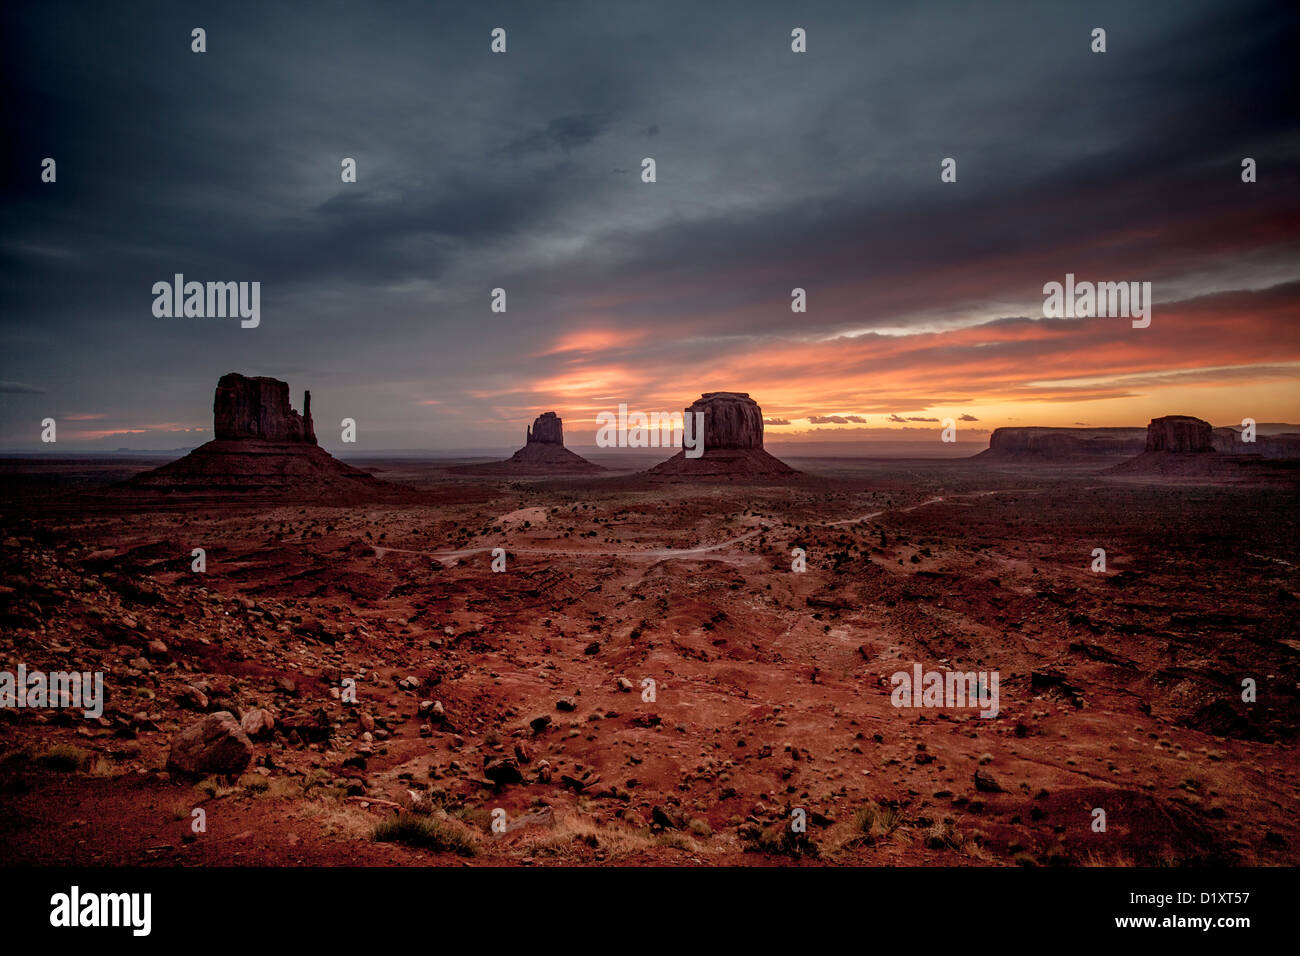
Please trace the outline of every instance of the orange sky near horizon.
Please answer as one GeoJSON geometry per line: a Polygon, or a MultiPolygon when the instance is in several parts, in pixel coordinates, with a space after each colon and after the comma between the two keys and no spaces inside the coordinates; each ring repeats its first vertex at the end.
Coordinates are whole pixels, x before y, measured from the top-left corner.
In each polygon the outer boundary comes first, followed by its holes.
{"type": "Polygon", "coordinates": [[[632,410],[679,410],[703,391],[746,391],[761,404],[765,418],[791,422],[766,426],[769,438],[786,440],[867,437],[861,430],[889,429],[906,438],[909,430],[937,428],[934,423],[893,421],[889,418],[977,418],[959,423],[959,429],[986,430],[1002,426],[1108,427],[1141,426],[1159,415],[1190,414],[1222,426],[1250,417],[1261,423],[1300,421],[1300,299],[1289,285],[1259,292],[1221,293],[1183,302],[1155,305],[1151,327],[1139,330],[1123,317],[1053,320],[1030,318],[1002,319],[939,331],[884,335],[872,333],[828,338],[767,337],[738,341],[714,360],[691,360],[691,348],[679,348],[666,376],[659,365],[638,359],[647,338],[597,326],[566,334],[543,352],[554,371],[536,378],[517,393],[491,395],[498,410],[508,414],[513,398],[535,398],[518,407],[521,416],[555,408],[572,431],[594,430],[596,414],[626,401],[632,410]],[[864,423],[814,425],[813,416],[858,416],[864,423]]]}

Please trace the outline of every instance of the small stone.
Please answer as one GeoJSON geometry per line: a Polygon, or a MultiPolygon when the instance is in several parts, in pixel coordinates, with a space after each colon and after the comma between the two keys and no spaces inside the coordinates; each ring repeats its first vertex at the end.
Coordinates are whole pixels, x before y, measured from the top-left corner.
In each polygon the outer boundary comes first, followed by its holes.
{"type": "Polygon", "coordinates": [[[269,734],[274,730],[275,722],[273,714],[268,710],[261,708],[253,708],[246,712],[240,720],[241,728],[249,737],[254,739],[269,734]]]}
{"type": "Polygon", "coordinates": [[[552,721],[551,715],[544,714],[532,718],[529,725],[535,734],[539,734],[546,730],[551,725],[552,721]]]}
{"type": "Polygon", "coordinates": [[[484,776],[498,786],[522,782],[522,775],[515,759],[511,757],[497,757],[488,761],[484,767],[484,776]]]}
{"type": "Polygon", "coordinates": [[[202,711],[207,710],[209,703],[207,695],[201,690],[193,686],[185,685],[177,691],[175,700],[178,705],[185,708],[202,711]]]}

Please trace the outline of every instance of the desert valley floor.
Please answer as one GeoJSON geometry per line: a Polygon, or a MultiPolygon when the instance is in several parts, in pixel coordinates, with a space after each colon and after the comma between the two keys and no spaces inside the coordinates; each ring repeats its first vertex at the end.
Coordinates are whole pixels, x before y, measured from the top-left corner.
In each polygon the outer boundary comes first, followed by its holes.
{"type": "Polygon", "coordinates": [[[0,864],[794,864],[959,865],[1294,864],[1300,861],[1300,765],[1295,752],[1300,652],[1300,542],[1294,482],[1271,487],[1126,481],[1068,467],[1000,469],[966,461],[787,459],[808,476],[786,484],[651,483],[634,476],[524,480],[455,476],[437,461],[350,461],[412,491],[394,502],[230,503],[192,499],[146,503],[89,492],[157,462],[56,459],[0,463],[0,656],[7,666],[104,672],[108,703],[98,722],[64,711],[0,710],[0,864]],[[190,780],[164,769],[171,739],[207,711],[267,709],[275,726],[256,737],[254,765],[237,777],[190,780]],[[1000,714],[891,707],[890,674],[913,667],[1000,672],[1000,714]],[[807,835],[790,835],[793,809],[807,811],[807,835]],[[336,694],[344,678],[356,679],[355,705],[336,694]],[[807,549],[807,572],[791,571],[793,548],[807,549]],[[191,571],[192,549],[206,549],[206,573],[191,571]],[[1242,703],[1242,679],[1256,681],[1258,701],[1242,703]],[[492,571],[492,548],[506,549],[506,572],[492,571]],[[1106,549],[1107,571],[1091,571],[1094,548],[1106,549]],[[193,808],[204,809],[207,832],[192,832],[193,808]],[[420,818],[414,841],[393,822],[420,818]],[[498,808],[509,830],[492,832],[498,808]]]}

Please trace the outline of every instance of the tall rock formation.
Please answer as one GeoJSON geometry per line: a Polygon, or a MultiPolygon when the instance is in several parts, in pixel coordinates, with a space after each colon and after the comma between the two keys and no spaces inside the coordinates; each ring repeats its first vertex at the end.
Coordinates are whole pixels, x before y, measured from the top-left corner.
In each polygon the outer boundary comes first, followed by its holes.
{"type": "Polygon", "coordinates": [[[554,411],[549,411],[537,417],[531,427],[527,429],[526,444],[546,444],[564,446],[562,421],[554,411]]]}
{"type": "Polygon", "coordinates": [[[763,419],[760,407],[747,393],[721,392],[706,393],[684,410],[688,416],[703,411],[704,437],[706,453],[710,449],[763,449],[763,419]]]}
{"type": "Polygon", "coordinates": [[[801,474],[763,450],[763,418],[761,408],[746,392],[707,392],[685,409],[684,414],[693,423],[695,413],[702,413],[703,453],[697,457],[687,457],[685,449],[645,473],[652,478],[675,479],[706,478],[729,479],[794,477],[801,474]]]}
{"type": "Polygon", "coordinates": [[[136,476],[112,491],[117,495],[166,495],[177,500],[229,497],[244,499],[292,497],[298,499],[324,497],[335,500],[405,495],[405,490],[381,481],[364,471],[339,461],[318,446],[310,410],[310,392],[304,394],[304,412],[300,414],[291,407],[287,383],[276,379],[231,373],[221,376],[214,397],[214,438],[179,460],[136,476]]]}
{"type": "Polygon", "coordinates": [[[214,400],[214,436],[216,440],[258,440],[274,442],[303,442],[317,444],[310,410],[310,391],[304,392],[304,410],[301,415],[291,407],[287,383],[268,377],[247,377],[237,373],[228,373],[219,379],[214,400]]]}
{"type": "Polygon", "coordinates": [[[1296,459],[1300,457],[1300,435],[1285,433],[1257,437],[1256,443],[1243,443],[1237,431],[1230,428],[1213,429],[1208,422],[1191,416],[1172,415],[1153,419],[1149,425],[1144,451],[1135,457],[1107,469],[1104,474],[1123,476],[1216,481],[1294,482],[1298,476],[1296,459]]]}
{"type": "Polygon", "coordinates": [[[464,474],[530,476],[593,474],[603,472],[604,468],[589,461],[564,447],[562,420],[553,410],[538,416],[526,431],[526,443],[509,460],[454,467],[448,471],[464,474]]]}
{"type": "Polygon", "coordinates": [[[1172,415],[1153,419],[1148,427],[1145,452],[1196,453],[1209,453],[1214,451],[1211,425],[1207,422],[1191,416],[1172,415]]]}

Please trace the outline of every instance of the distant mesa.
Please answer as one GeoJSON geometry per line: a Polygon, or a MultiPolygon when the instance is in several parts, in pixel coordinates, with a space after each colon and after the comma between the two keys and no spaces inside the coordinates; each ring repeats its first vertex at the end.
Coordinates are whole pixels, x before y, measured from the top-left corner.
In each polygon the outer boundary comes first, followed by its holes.
{"type": "Polygon", "coordinates": [[[1300,459],[1300,426],[1281,423],[1257,423],[1256,428],[1256,440],[1252,442],[1242,441],[1242,426],[1215,427],[1211,436],[1214,452],[1230,455],[1253,455],[1268,459],[1300,459]]]}
{"type": "Polygon", "coordinates": [[[1212,426],[1206,421],[1190,416],[1171,415],[1153,419],[1148,427],[1144,451],[1148,453],[1158,453],[1163,452],[1183,454],[1213,453],[1212,426]]]}
{"type": "Polygon", "coordinates": [[[684,410],[686,420],[693,421],[693,413],[703,412],[703,454],[696,458],[687,457],[684,450],[646,472],[649,477],[670,479],[733,479],[794,477],[802,474],[765,451],[763,447],[763,415],[760,407],[747,393],[731,392],[708,392],[684,410]]]}
{"type": "Polygon", "coordinates": [[[318,446],[310,410],[310,392],[304,392],[304,409],[301,415],[291,407],[287,383],[276,379],[229,373],[219,379],[214,400],[214,438],[179,460],[136,476],[114,490],[122,492],[185,497],[314,497],[358,494],[366,496],[402,490],[380,481],[368,473],[337,460],[318,446]]]}
{"type": "Polygon", "coordinates": [[[972,457],[979,459],[1015,461],[1050,461],[1111,456],[1119,457],[1136,455],[1144,450],[1147,438],[1147,430],[1139,427],[1133,428],[1002,427],[994,430],[990,437],[989,448],[972,457]]]}
{"type": "Polygon", "coordinates": [[[526,443],[511,458],[504,461],[452,467],[448,471],[462,474],[536,476],[593,474],[605,471],[603,467],[595,464],[564,447],[562,419],[552,410],[537,417],[531,427],[526,429],[526,443]]]}
{"type": "Polygon", "coordinates": [[[1235,480],[1282,475],[1281,468],[1294,472],[1294,465],[1300,458],[1300,433],[1278,430],[1294,426],[1258,425],[1260,432],[1269,431],[1273,434],[1258,433],[1254,442],[1243,441],[1240,428],[1213,428],[1208,422],[1191,416],[1172,415],[1153,419],[1148,427],[1144,450],[1135,457],[1106,469],[1105,474],[1124,476],[1141,476],[1205,478],[1235,480]]]}

